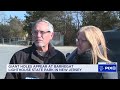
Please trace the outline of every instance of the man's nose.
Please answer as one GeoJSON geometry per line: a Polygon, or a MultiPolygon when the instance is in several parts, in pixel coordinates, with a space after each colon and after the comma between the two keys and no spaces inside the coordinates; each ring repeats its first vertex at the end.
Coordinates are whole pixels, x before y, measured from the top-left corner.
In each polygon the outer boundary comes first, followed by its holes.
{"type": "Polygon", "coordinates": [[[42,35],[39,31],[36,36],[38,37],[42,37],[42,35]]]}

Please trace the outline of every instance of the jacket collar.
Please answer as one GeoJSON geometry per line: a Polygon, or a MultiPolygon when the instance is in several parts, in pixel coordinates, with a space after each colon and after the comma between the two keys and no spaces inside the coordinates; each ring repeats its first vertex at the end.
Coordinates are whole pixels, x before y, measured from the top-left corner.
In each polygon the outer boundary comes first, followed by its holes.
{"type": "Polygon", "coordinates": [[[66,61],[70,60],[70,58],[74,57],[77,51],[77,47],[66,59],[66,61]]]}
{"type": "MultiPolygon", "coordinates": [[[[31,58],[36,61],[42,64],[45,62],[39,58],[35,53],[38,53],[36,52],[37,48],[36,46],[33,42],[32,48],[31,46],[32,49],[31,58]]],[[[50,53],[45,56],[45,58],[46,56],[48,60],[49,59],[56,55],[58,53],[54,50],[56,49],[50,44],[48,46],[48,52],[46,53],[50,53]]]]}

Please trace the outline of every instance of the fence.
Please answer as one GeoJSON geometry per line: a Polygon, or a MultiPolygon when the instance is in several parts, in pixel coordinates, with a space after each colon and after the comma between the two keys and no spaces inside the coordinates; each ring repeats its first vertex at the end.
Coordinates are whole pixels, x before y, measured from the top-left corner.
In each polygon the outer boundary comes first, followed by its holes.
{"type": "Polygon", "coordinates": [[[15,38],[0,38],[0,44],[4,44],[13,45],[29,45],[30,41],[28,41],[23,38],[17,38],[13,37],[15,38]]]}
{"type": "MultiPolygon", "coordinates": [[[[25,38],[20,38],[14,37],[12,38],[7,38],[9,39],[5,38],[0,38],[0,44],[4,44],[13,45],[31,45],[32,43],[32,41],[28,40],[23,39],[25,38]]],[[[51,43],[55,46],[63,46],[64,44],[64,36],[60,34],[62,33],[58,32],[55,32],[54,35],[53,40],[52,38],[51,43]]]]}

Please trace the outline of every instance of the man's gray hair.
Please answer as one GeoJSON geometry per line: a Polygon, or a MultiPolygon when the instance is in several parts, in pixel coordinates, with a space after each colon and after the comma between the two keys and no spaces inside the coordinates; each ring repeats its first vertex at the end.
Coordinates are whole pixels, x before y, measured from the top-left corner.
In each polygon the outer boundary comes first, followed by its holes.
{"type": "Polygon", "coordinates": [[[53,32],[54,32],[54,28],[52,24],[48,21],[44,19],[40,19],[36,21],[37,22],[32,23],[32,30],[34,30],[34,28],[38,23],[43,22],[47,23],[48,25],[48,31],[53,32]]]}

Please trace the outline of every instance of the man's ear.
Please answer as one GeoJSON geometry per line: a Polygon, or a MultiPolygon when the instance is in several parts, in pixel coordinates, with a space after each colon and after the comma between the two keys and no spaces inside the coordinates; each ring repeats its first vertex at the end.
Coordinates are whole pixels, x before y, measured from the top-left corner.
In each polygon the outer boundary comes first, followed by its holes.
{"type": "Polygon", "coordinates": [[[54,32],[51,33],[51,38],[53,38],[54,34],[54,32]]]}

